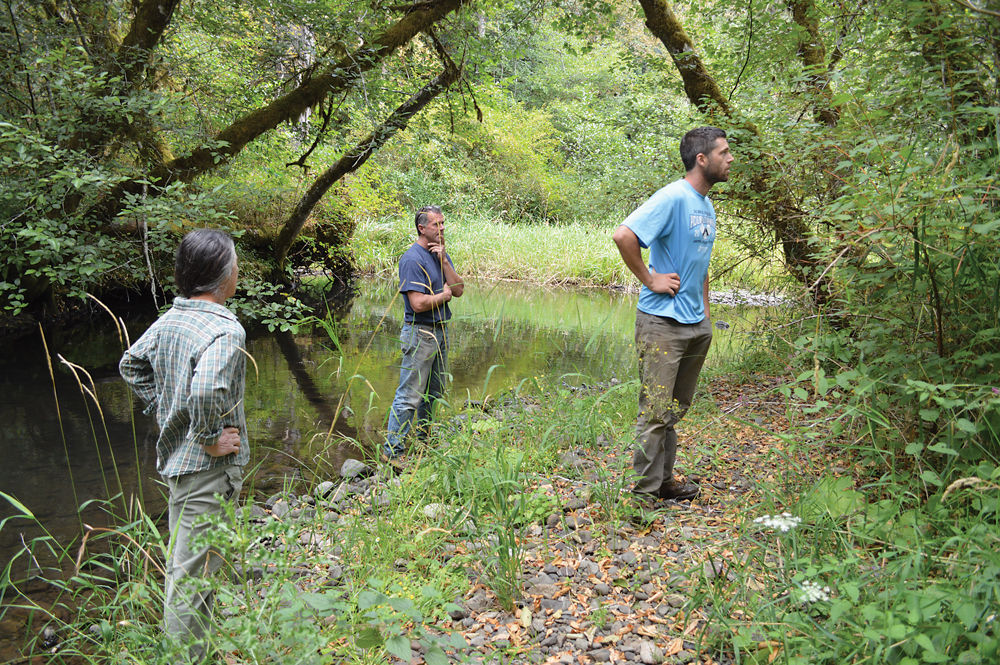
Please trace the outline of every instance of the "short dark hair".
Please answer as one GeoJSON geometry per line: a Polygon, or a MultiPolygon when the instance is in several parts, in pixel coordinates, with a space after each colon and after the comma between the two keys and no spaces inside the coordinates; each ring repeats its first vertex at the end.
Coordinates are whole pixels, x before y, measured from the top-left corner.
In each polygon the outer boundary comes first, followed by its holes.
{"type": "Polygon", "coordinates": [[[235,267],[237,257],[233,240],[226,232],[212,229],[198,229],[185,235],[176,252],[174,277],[176,286],[181,295],[187,298],[197,295],[217,292],[230,277],[235,267]]]}
{"type": "Polygon", "coordinates": [[[690,171],[695,167],[697,155],[702,154],[708,155],[714,147],[717,140],[727,138],[726,132],[719,128],[711,126],[703,126],[688,131],[683,137],[680,143],[680,155],[686,171],[690,171]]]}
{"type": "Polygon", "coordinates": [[[415,226],[419,232],[419,226],[426,226],[428,221],[427,218],[428,213],[432,213],[441,215],[442,211],[440,207],[436,205],[428,205],[422,207],[416,212],[415,221],[415,226]]]}

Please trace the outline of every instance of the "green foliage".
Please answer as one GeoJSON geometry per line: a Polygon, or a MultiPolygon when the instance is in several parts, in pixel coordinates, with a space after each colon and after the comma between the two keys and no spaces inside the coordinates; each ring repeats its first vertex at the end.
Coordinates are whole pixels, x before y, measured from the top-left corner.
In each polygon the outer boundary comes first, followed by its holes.
{"type": "MultiPolygon", "coordinates": [[[[818,500],[812,491],[803,493],[801,506],[790,509],[802,519],[790,515],[760,518],[746,524],[737,547],[746,554],[737,579],[722,586],[703,585],[694,600],[702,605],[710,598],[713,638],[749,662],[814,663],[875,662],[914,665],[925,663],[989,663],[1000,655],[1000,636],[994,616],[1000,595],[997,529],[1000,524],[1000,496],[996,483],[1000,474],[995,466],[981,465],[976,476],[968,479],[950,494],[940,495],[925,503],[905,494],[868,504],[856,491],[850,508],[834,497],[834,502],[850,512],[813,509],[818,500]]],[[[845,479],[829,480],[831,490],[845,479]]]]}

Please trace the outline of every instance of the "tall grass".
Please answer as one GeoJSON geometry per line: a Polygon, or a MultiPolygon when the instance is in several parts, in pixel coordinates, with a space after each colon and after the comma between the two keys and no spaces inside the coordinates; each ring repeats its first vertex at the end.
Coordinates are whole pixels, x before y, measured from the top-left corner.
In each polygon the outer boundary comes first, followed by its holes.
{"type": "MultiPolygon", "coordinates": [[[[526,281],[538,284],[572,284],[584,286],[637,286],[637,282],[624,265],[610,236],[618,222],[575,222],[555,225],[546,223],[518,224],[482,217],[448,217],[446,221],[446,238],[449,253],[463,276],[526,281]]],[[[369,274],[395,274],[400,255],[414,242],[415,232],[411,218],[401,215],[390,219],[367,219],[358,223],[350,245],[359,271],[369,274]]],[[[711,270],[722,275],[712,288],[742,288],[756,290],[773,290],[781,281],[779,262],[742,261],[737,247],[720,233],[714,246],[711,270]]]]}

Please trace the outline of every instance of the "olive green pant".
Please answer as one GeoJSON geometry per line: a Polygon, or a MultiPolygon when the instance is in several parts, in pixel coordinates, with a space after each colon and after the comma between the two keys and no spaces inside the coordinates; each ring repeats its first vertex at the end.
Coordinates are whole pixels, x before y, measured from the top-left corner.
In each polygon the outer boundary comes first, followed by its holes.
{"type": "Polygon", "coordinates": [[[633,457],[633,468],[637,478],[633,491],[654,494],[673,479],[677,447],[677,437],[675,426],[691,405],[700,372],[712,340],[711,322],[707,316],[701,323],[685,325],[637,310],[635,340],[639,361],[641,383],[636,431],[636,446],[633,457]]]}
{"type": "Polygon", "coordinates": [[[168,638],[187,647],[191,662],[199,662],[206,656],[205,637],[211,619],[214,594],[207,580],[195,578],[206,578],[221,567],[222,559],[217,552],[207,547],[194,549],[191,541],[211,528],[204,518],[209,515],[222,513],[224,502],[237,501],[242,484],[242,468],[234,465],[224,465],[207,470],[165,479],[169,489],[169,525],[171,537],[167,560],[165,585],[164,614],[165,627],[168,638]]]}

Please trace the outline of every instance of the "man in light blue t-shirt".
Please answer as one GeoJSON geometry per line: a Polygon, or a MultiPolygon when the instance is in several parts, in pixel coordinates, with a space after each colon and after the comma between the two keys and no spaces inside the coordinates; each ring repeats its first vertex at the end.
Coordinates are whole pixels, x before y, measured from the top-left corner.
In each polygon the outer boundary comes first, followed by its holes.
{"type": "Polygon", "coordinates": [[[727,181],[733,157],[724,131],[714,127],[702,127],[691,130],[681,139],[680,152],[687,176],[662,188],[626,218],[612,236],[628,269],[642,282],[636,318],[635,341],[640,363],[641,383],[633,465],[637,480],[632,492],[644,497],[683,500],[696,498],[700,487],[674,478],[677,438],[675,426],[690,406],[712,336],[709,301],[708,267],[716,232],[715,211],[707,195],[714,183],[727,181]],[[649,248],[649,266],[642,260],[641,249],[649,248]]]}

